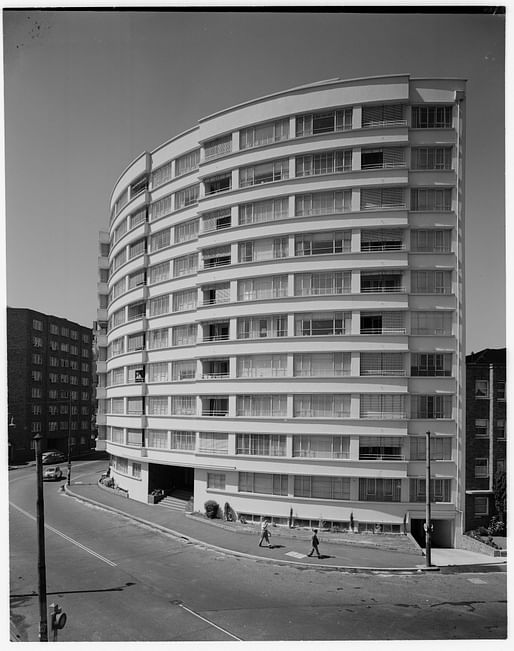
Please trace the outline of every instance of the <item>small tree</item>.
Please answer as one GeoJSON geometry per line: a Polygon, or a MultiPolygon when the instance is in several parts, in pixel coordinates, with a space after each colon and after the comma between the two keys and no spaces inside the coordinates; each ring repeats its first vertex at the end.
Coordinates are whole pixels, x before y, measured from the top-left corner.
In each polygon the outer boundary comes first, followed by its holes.
{"type": "Polygon", "coordinates": [[[208,500],[204,505],[206,516],[211,519],[215,519],[217,517],[218,513],[219,506],[217,502],[213,500],[208,500]]]}
{"type": "Polygon", "coordinates": [[[495,507],[499,517],[498,519],[506,525],[507,523],[506,519],[507,513],[507,479],[505,470],[500,470],[495,474],[494,483],[494,491],[495,507]]]}

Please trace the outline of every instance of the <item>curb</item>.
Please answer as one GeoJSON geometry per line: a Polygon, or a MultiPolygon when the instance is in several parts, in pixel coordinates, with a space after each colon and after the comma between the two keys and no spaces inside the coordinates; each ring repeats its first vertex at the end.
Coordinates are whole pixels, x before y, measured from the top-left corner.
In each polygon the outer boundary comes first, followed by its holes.
{"type": "Polygon", "coordinates": [[[77,500],[94,505],[104,510],[112,512],[165,534],[220,552],[238,557],[246,558],[257,561],[262,561],[275,564],[298,566],[302,568],[330,570],[351,573],[416,573],[432,572],[442,570],[446,573],[473,571],[477,572],[492,571],[483,568],[491,567],[493,571],[506,571],[506,564],[503,570],[497,568],[498,564],[484,565],[446,566],[442,567],[434,566],[429,568],[422,566],[395,568],[381,568],[319,564],[315,565],[299,561],[293,561],[286,559],[280,559],[268,558],[217,546],[181,533],[142,518],[128,514],[122,510],[83,496],[77,495],[65,483],[64,492],[77,500]],[[458,568],[473,568],[471,569],[456,569],[458,568]]]}

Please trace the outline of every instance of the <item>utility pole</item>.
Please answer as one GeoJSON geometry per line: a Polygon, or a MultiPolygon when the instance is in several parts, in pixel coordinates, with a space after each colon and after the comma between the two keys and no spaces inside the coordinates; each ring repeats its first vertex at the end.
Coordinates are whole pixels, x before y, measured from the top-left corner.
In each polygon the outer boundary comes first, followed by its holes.
{"type": "Polygon", "coordinates": [[[431,473],[431,460],[430,431],[426,431],[426,478],[425,482],[426,486],[426,510],[425,533],[425,547],[426,567],[431,567],[431,534],[432,530],[431,515],[431,497],[430,493],[431,473]]]}
{"type": "Polygon", "coordinates": [[[67,485],[70,486],[71,482],[71,417],[72,399],[72,395],[70,390],[68,393],[68,435],[67,458],[67,467],[68,465],[67,474],[67,485]]]}
{"type": "Polygon", "coordinates": [[[36,456],[37,484],[37,502],[36,507],[37,519],[38,559],[38,584],[39,606],[40,617],[39,630],[39,642],[48,642],[47,605],[46,582],[45,541],[44,508],[43,480],[42,461],[42,454],[41,445],[42,437],[39,433],[34,437],[36,456]]]}

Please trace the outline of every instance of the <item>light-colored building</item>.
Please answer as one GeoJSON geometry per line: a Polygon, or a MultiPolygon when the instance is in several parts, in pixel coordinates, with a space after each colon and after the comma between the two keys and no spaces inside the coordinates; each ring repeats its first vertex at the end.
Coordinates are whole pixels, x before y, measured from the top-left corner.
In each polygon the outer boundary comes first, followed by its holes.
{"type": "Polygon", "coordinates": [[[351,80],[331,79],[252,100],[201,119],[196,126],[133,161],[113,187],[109,232],[101,234],[98,329],[98,426],[111,457],[112,476],[131,498],[145,502],[153,489],[187,488],[192,492],[196,511],[210,498],[253,520],[265,516],[286,524],[291,511],[296,522],[346,528],[351,519],[360,530],[411,531],[421,539],[425,512],[425,431],[432,431],[434,544],[451,545],[462,528],[464,348],[463,306],[464,80],[390,76],[351,80]]]}

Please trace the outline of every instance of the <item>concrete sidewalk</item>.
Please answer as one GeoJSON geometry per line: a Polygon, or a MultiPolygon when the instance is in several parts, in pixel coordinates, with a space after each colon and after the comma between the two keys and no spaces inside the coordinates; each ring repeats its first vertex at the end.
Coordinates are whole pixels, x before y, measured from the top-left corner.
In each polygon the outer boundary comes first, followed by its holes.
{"type": "Polygon", "coordinates": [[[187,514],[183,511],[169,509],[161,505],[149,505],[126,498],[98,484],[96,475],[64,487],[67,494],[80,500],[117,513],[158,531],[181,538],[190,542],[226,553],[272,562],[350,571],[432,571],[438,569],[448,571],[490,571],[506,571],[506,558],[497,558],[456,549],[432,549],[432,568],[426,568],[423,552],[407,536],[395,537],[396,543],[388,547],[386,543],[388,537],[376,536],[376,544],[367,537],[364,541],[359,533],[354,536],[355,542],[342,541],[337,535],[323,532],[319,533],[321,558],[306,556],[310,549],[310,532],[306,530],[292,530],[280,527],[271,528],[271,548],[258,547],[258,527],[236,523],[225,523],[187,514]],[[379,544],[381,538],[385,543],[379,544]]]}

